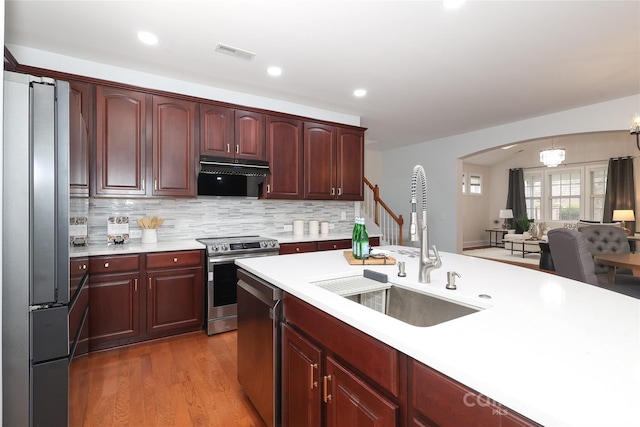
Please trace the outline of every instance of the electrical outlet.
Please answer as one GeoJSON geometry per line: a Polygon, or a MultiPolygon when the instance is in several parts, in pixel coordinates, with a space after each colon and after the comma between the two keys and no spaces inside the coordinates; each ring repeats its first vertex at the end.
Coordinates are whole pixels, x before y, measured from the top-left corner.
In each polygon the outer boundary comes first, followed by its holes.
{"type": "Polygon", "coordinates": [[[344,211],[341,211],[341,220],[346,220],[346,211],[342,210],[344,211]]]}
{"type": "Polygon", "coordinates": [[[133,229],[133,228],[129,230],[129,237],[132,238],[141,238],[142,236],[142,229],[133,229]]]}
{"type": "Polygon", "coordinates": [[[333,223],[329,223],[329,227],[330,231],[331,229],[335,229],[335,224],[333,223]]]}
{"type": "Polygon", "coordinates": [[[284,226],[284,230],[285,232],[288,231],[292,231],[293,227],[291,224],[285,224],[284,226]]]}

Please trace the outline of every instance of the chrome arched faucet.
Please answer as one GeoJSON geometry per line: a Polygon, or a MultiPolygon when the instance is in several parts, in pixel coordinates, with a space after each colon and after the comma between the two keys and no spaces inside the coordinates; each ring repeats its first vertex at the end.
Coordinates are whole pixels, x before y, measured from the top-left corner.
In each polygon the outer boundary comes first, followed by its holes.
{"type": "Polygon", "coordinates": [[[427,223],[427,189],[426,176],[422,165],[416,165],[413,170],[411,182],[411,210],[409,232],[411,241],[420,241],[419,280],[420,283],[430,283],[430,274],[433,270],[441,267],[442,263],[437,249],[435,245],[432,246],[435,255],[435,259],[430,258],[429,249],[427,223]],[[417,201],[416,197],[417,183],[418,179],[420,179],[422,194],[422,218],[420,223],[418,222],[417,211],[417,201]],[[420,231],[418,234],[418,227],[420,231]]]}

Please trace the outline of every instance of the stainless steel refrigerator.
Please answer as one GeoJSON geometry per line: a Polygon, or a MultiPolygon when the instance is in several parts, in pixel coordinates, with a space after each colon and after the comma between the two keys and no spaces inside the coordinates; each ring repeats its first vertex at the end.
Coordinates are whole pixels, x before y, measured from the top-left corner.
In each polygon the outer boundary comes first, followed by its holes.
{"type": "Polygon", "coordinates": [[[69,283],[69,190],[68,178],[69,154],[69,83],[20,74],[4,72],[4,117],[2,211],[2,339],[3,426],[66,426],[68,422],[68,394],[69,332],[68,325],[69,283]]]}

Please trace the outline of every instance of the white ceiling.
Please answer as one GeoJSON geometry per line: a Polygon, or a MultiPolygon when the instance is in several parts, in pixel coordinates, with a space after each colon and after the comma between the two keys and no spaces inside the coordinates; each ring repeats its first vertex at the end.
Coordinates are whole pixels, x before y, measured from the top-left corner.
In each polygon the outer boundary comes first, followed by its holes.
{"type": "Polygon", "coordinates": [[[6,1],[5,42],[216,87],[260,95],[362,117],[361,125],[367,127],[367,148],[381,150],[417,143],[640,93],[640,1],[468,1],[461,10],[444,10],[440,1],[235,0],[185,1],[20,1],[6,1]],[[213,52],[219,42],[256,53],[252,62],[213,52]],[[137,42],[136,31],[143,29],[156,33],[160,41],[154,48],[137,42]],[[279,64],[284,73],[277,79],[266,75],[266,67],[279,64]],[[369,94],[361,99],[353,97],[352,90],[364,86],[369,94]]]}

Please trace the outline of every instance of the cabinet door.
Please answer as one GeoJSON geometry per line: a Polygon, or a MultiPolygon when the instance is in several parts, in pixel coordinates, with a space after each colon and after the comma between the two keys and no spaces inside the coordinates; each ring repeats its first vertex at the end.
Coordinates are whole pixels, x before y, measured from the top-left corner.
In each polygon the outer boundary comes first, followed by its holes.
{"type": "Polygon", "coordinates": [[[145,195],[146,159],[146,95],[138,92],[120,89],[98,86],[96,90],[96,142],[95,195],[100,196],[125,195],[123,196],[145,195]]]}
{"type": "Polygon", "coordinates": [[[234,118],[233,109],[216,105],[206,104],[200,104],[200,155],[220,157],[234,157],[235,152],[234,141],[234,118]]]}
{"type": "Polygon", "coordinates": [[[70,118],[69,129],[70,133],[69,150],[69,175],[70,195],[75,196],[89,196],[89,143],[91,131],[91,127],[92,85],[85,83],[70,81],[70,99],[69,112],[70,118]]]}
{"type": "Polygon", "coordinates": [[[267,152],[266,156],[272,173],[266,177],[267,186],[262,187],[266,198],[279,199],[301,199],[303,188],[303,175],[302,171],[303,161],[302,128],[302,121],[272,116],[267,116],[266,148],[267,152]]]}
{"type": "Polygon", "coordinates": [[[187,269],[181,269],[161,270],[147,273],[147,333],[156,333],[174,331],[197,330],[202,327],[204,306],[203,299],[204,292],[203,285],[203,268],[191,268],[187,269]]]}
{"type": "Polygon", "coordinates": [[[335,198],[336,191],[335,176],[335,145],[336,133],[334,127],[305,121],[304,126],[304,199],[311,199],[327,200],[335,198]]]}
{"type": "Polygon", "coordinates": [[[196,166],[195,125],[196,104],[192,102],[157,96],[153,96],[153,187],[152,196],[171,196],[196,197],[196,166]]]}
{"type": "Polygon", "coordinates": [[[242,159],[265,160],[265,139],[264,118],[263,114],[240,110],[235,110],[234,126],[235,134],[235,158],[242,159]]]}
{"type": "Polygon", "coordinates": [[[337,188],[336,197],[340,200],[353,200],[355,201],[364,199],[363,185],[364,171],[364,131],[344,128],[338,128],[337,137],[337,188]]]}
{"type": "Polygon", "coordinates": [[[282,324],[282,403],[282,427],[296,427],[300,426],[313,427],[319,427],[321,422],[321,350],[315,346],[286,324],[282,324]]]}
{"type": "Polygon", "coordinates": [[[325,396],[327,418],[326,423],[327,427],[389,427],[398,425],[399,413],[399,408],[369,386],[330,357],[327,356],[325,370],[327,388],[324,392],[325,396]]]}
{"type": "Polygon", "coordinates": [[[91,302],[89,310],[89,346],[91,351],[115,346],[133,342],[140,334],[140,297],[139,274],[135,273],[107,274],[99,274],[90,276],[89,298],[91,302]]]}

